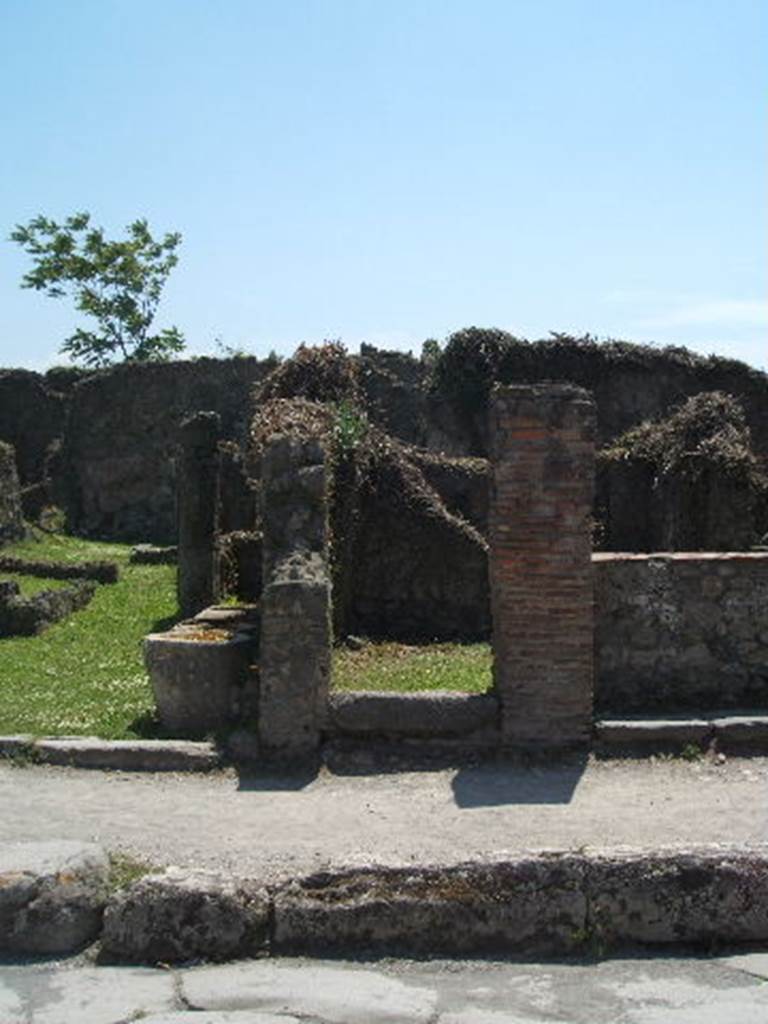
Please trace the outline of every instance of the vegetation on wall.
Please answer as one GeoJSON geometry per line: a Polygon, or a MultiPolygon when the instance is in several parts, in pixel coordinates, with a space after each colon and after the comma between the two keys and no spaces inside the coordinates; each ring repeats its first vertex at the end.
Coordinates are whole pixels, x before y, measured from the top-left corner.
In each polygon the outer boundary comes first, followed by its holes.
{"type": "Polygon", "coordinates": [[[751,446],[751,437],[742,405],[732,396],[719,391],[697,394],[686,401],[667,418],[643,423],[625,433],[600,454],[607,461],[630,460],[645,462],[658,474],[679,474],[693,480],[711,468],[729,476],[739,476],[759,487],[765,484],[764,476],[751,446]]]}

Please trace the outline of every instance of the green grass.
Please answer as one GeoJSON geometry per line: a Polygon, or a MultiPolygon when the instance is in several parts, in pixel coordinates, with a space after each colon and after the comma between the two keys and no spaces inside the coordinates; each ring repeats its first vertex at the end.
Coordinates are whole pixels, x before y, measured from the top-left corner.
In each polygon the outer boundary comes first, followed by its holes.
{"type": "Polygon", "coordinates": [[[335,690],[376,690],[406,692],[425,690],[445,690],[480,693],[486,691],[491,685],[492,656],[490,644],[465,644],[444,643],[425,646],[415,646],[389,642],[367,644],[358,652],[341,646],[333,651],[332,685],[335,690]]]}
{"type": "MultiPolygon", "coordinates": [[[[24,542],[3,548],[4,554],[69,563],[104,559],[120,564],[120,582],[98,586],[90,605],[35,637],[0,638],[0,734],[25,733],[36,735],[98,735],[105,738],[122,738],[152,734],[154,703],[142,659],[142,639],[150,631],[166,628],[177,614],[174,566],[128,565],[130,546],[86,541],[58,535],[24,542]]],[[[65,582],[17,576],[27,593],[65,582]]]]}
{"type": "Polygon", "coordinates": [[[27,598],[46,590],[60,589],[72,585],[73,581],[64,579],[48,579],[21,574],[6,572],[0,569],[0,579],[5,580],[13,580],[19,584],[21,596],[27,598]]]}
{"type": "MultiPolygon", "coordinates": [[[[129,545],[93,542],[57,535],[4,547],[3,554],[68,563],[98,560],[117,561],[121,570],[118,584],[98,586],[90,605],[37,636],[0,639],[0,734],[19,733],[38,735],[97,735],[108,739],[162,734],[154,721],[154,702],[142,659],[142,639],[147,633],[168,628],[177,615],[174,566],[128,565],[129,545]]],[[[362,689],[407,692],[438,689],[482,693],[490,687],[492,659],[489,644],[440,644],[417,646],[394,643],[369,643],[359,651],[337,648],[333,655],[333,687],[346,690],[362,689]]],[[[18,578],[25,594],[68,584],[63,580],[50,581],[22,575],[0,573],[0,578],[18,578]]]]}

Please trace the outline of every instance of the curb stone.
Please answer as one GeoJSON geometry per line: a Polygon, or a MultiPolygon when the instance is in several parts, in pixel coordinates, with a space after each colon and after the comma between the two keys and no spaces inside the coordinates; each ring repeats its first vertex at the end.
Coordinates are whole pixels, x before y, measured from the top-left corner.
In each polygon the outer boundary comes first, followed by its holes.
{"type": "MultiPolygon", "coordinates": [[[[221,752],[214,743],[183,740],[106,740],[95,737],[66,737],[36,738],[30,735],[0,735],[0,757],[23,758],[44,764],[123,771],[158,771],[206,772],[222,767],[229,760],[258,763],[259,751],[256,736],[241,729],[231,737],[227,752],[221,752]]],[[[713,718],[603,719],[595,722],[594,733],[597,752],[681,748],[689,744],[704,746],[708,741],[729,752],[768,753],[768,715],[746,714],[713,718]]],[[[425,756],[438,750],[439,740],[422,741],[418,749],[425,756]]],[[[328,756],[333,756],[335,748],[333,741],[326,744],[328,756]]],[[[365,707],[365,702],[352,702],[349,707],[365,707]]],[[[340,709],[346,706],[343,700],[338,703],[340,709]]]]}
{"type": "Polygon", "coordinates": [[[652,747],[683,747],[688,744],[714,743],[719,749],[735,752],[768,752],[768,714],[755,713],[704,718],[690,718],[674,717],[654,719],[641,719],[637,718],[617,719],[605,718],[595,723],[595,742],[602,747],[622,749],[632,748],[645,749],[652,747]]]}
{"type": "Polygon", "coordinates": [[[107,899],[108,860],[103,850],[92,844],[55,842],[0,844],[0,950],[13,953],[71,952],[102,936],[102,961],[152,964],[290,954],[419,955],[515,954],[581,955],[592,947],[685,946],[768,942],[768,843],[753,847],[706,846],[655,850],[628,849],[536,853],[444,864],[337,867],[272,885],[208,872],[175,868],[144,877],[107,899]]]}
{"type": "Polygon", "coordinates": [[[106,740],[95,737],[35,738],[31,736],[0,736],[0,757],[25,757],[32,761],[49,765],[129,771],[194,771],[203,772],[222,767],[223,757],[213,743],[182,740],[106,740]]]}
{"type": "Polygon", "coordinates": [[[109,861],[103,849],[95,844],[61,840],[57,841],[22,843],[0,843],[0,952],[15,954],[54,954],[74,952],[98,938],[108,893],[109,861]]]}
{"type": "Polygon", "coordinates": [[[150,963],[157,962],[176,963],[201,958],[217,961],[255,957],[264,950],[268,938],[270,902],[267,892],[255,883],[197,870],[188,870],[172,867],[163,872],[147,875],[114,896],[105,910],[101,950],[102,961],[110,962],[150,963]]]}

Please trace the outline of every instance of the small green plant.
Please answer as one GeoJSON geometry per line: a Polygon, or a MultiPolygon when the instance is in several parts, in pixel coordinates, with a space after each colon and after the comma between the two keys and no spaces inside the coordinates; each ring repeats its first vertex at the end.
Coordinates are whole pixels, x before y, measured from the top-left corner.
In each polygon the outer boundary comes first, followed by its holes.
{"type": "Polygon", "coordinates": [[[703,756],[703,751],[699,745],[691,742],[685,745],[680,752],[679,757],[682,760],[690,762],[700,760],[703,756]]]}
{"type": "Polygon", "coordinates": [[[348,454],[355,450],[364,438],[368,429],[368,420],[364,411],[350,401],[345,400],[337,403],[333,428],[333,438],[335,447],[341,454],[348,454]]]}
{"type": "Polygon", "coordinates": [[[158,869],[153,865],[129,854],[121,852],[109,852],[109,887],[112,892],[126,888],[134,882],[158,869]]]}

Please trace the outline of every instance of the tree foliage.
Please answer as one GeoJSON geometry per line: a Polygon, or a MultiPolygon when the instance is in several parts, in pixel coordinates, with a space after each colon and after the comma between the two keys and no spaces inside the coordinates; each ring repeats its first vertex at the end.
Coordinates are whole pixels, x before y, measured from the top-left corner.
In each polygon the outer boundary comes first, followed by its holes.
{"type": "Polygon", "coordinates": [[[178,261],[176,251],[181,241],[180,233],[168,233],[160,241],[153,238],[146,220],[140,219],[128,225],[125,240],[107,240],[102,229],[92,227],[89,213],[81,212],[67,218],[61,224],[40,215],[25,225],[17,225],[9,237],[33,257],[34,267],[22,278],[22,287],[34,289],[54,298],[71,295],[77,309],[97,321],[95,330],[78,329],[62,344],[61,351],[75,360],[91,367],[102,367],[117,361],[165,361],[184,348],[184,338],[175,326],[153,334],[151,328],[166,280],[178,261]]]}

